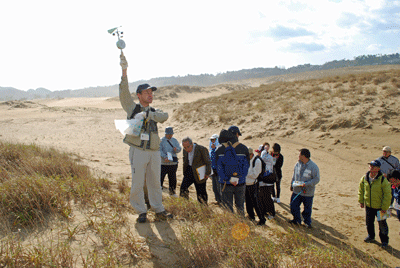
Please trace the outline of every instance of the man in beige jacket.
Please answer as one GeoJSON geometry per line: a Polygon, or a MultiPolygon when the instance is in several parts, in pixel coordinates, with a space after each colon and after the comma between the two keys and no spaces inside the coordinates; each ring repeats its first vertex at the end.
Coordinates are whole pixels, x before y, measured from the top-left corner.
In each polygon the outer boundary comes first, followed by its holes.
{"type": "Polygon", "coordinates": [[[147,218],[147,209],[144,196],[144,184],[147,188],[149,201],[151,206],[156,213],[156,218],[163,220],[174,217],[166,212],[162,203],[162,190],[160,185],[161,159],[159,150],[160,140],[158,133],[157,123],[162,123],[168,119],[168,114],[160,110],[149,107],[153,100],[153,91],[158,89],[147,84],[139,85],[136,91],[137,96],[139,100],[138,104],[135,103],[129,91],[127,75],[127,70],[128,64],[122,51],[119,59],[121,59],[120,64],[122,68],[122,75],[121,82],[119,86],[119,95],[121,104],[123,108],[127,113],[127,119],[133,119],[137,114],[141,114],[144,118],[143,125],[139,135],[137,136],[127,134],[123,141],[130,146],[129,153],[132,175],[132,182],[130,194],[130,202],[133,207],[139,214],[137,222],[142,223],[146,222],[147,218]]]}

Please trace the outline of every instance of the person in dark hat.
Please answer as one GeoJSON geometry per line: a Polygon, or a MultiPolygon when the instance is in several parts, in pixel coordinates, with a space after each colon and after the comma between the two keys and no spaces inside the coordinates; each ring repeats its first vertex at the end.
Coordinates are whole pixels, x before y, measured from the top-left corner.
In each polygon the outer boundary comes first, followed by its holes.
{"type": "Polygon", "coordinates": [[[164,180],[166,175],[168,175],[169,185],[169,194],[174,197],[177,197],[176,192],[176,185],[177,181],[176,178],[176,174],[178,166],[178,159],[177,155],[182,149],[179,143],[173,136],[174,132],[172,127],[166,127],[165,132],[165,136],[161,140],[160,144],[161,164],[161,186],[163,186],[164,180]]]}
{"type": "Polygon", "coordinates": [[[148,84],[142,84],[137,87],[136,92],[139,102],[136,104],[130,94],[127,73],[128,64],[122,51],[120,58],[120,64],[122,68],[122,75],[121,82],[119,86],[119,96],[121,104],[127,115],[127,119],[132,119],[139,114],[144,118],[144,123],[138,136],[126,134],[123,141],[130,146],[129,153],[129,159],[131,164],[132,176],[132,182],[130,194],[130,203],[139,215],[136,222],[143,223],[147,221],[147,209],[145,201],[145,193],[144,189],[147,189],[149,202],[151,207],[156,213],[156,219],[164,220],[174,217],[165,210],[162,201],[162,190],[160,186],[160,182],[161,158],[159,149],[160,147],[160,140],[158,134],[157,123],[164,123],[168,118],[168,113],[149,107],[153,100],[153,93],[157,88],[148,84]]]}
{"type": "Polygon", "coordinates": [[[250,155],[247,146],[238,142],[237,136],[231,131],[222,129],[219,135],[220,146],[216,149],[216,159],[219,182],[221,185],[222,205],[230,211],[234,213],[234,204],[235,204],[238,214],[244,217],[245,215],[244,210],[245,196],[246,178],[249,168],[250,155]],[[230,162],[232,155],[230,152],[232,148],[235,152],[237,160],[230,162]],[[230,167],[234,166],[235,172],[228,172],[227,166],[229,165],[230,167]]]}
{"type": "Polygon", "coordinates": [[[238,127],[234,125],[233,125],[229,127],[228,130],[230,132],[236,136],[239,141],[239,136],[243,136],[242,135],[238,127]]]}
{"type": "Polygon", "coordinates": [[[369,162],[369,171],[362,177],[359,185],[358,200],[361,208],[365,208],[366,216],[366,224],[368,236],[364,240],[364,242],[369,243],[375,241],[375,229],[374,224],[375,218],[379,216],[378,220],[379,228],[379,235],[381,242],[381,247],[385,248],[388,247],[389,239],[388,235],[389,231],[385,216],[389,208],[391,199],[391,187],[389,182],[380,170],[381,162],[377,160],[369,162]]]}
{"type": "Polygon", "coordinates": [[[318,166],[310,159],[311,155],[309,150],[305,148],[300,150],[299,156],[299,160],[294,167],[294,171],[291,183],[290,190],[293,191],[291,198],[290,209],[294,219],[288,222],[296,225],[301,224],[301,216],[303,216],[304,222],[307,228],[312,228],[311,221],[312,208],[315,191],[315,186],[319,183],[320,179],[320,175],[318,166]],[[300,206],[303,202],[304,210],[300,214],[300,206]]]}

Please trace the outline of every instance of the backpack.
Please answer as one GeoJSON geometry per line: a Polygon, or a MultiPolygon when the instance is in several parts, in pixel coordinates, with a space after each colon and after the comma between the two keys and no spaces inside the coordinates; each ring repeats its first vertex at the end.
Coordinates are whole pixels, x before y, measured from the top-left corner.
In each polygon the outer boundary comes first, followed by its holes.
{"type": "Polygon", "coordinates": [[[225,150],[224,155],[221,160],[221,162],[223,166],[223,171],[228,180],[229,181],[231,177],[241,177],[242,173],[242,169],[240,165],[240,162],[235,150],[235,147],[241,143],[237,142],[233,144],[229,141],[227,143],[223,143],[224,147],[225,145],[225,150]]]}
{"type": "Polygon", "coordinates": [[[266,168],[266,164],[262,159],[262,158],[257,155],[253,161],[253,167],[254,167],[256,159],[260,159],[262,164],[262,170],[258,177],[257,176],[257,180],[268,184],[272,184],[276,182],[277,178],[277,177],[275,169],[274,167],[272,173],[267,173],[266,168]]]}
{"type": "Polygon", "coordinates": [[[252,166],[253,168],[255,165],[256,160],[259,159],[260,159],[262,167],[262,170],[260,174],[258,175],[257,180],[257,181],[261,181],[261,178],[267,175],[265,174],[266,170],[265,172],[266,169],[266,165],[265,163],[261,158],[261,157],[257,155],[257,157],[256,155],[253,161],[252,166]]]}

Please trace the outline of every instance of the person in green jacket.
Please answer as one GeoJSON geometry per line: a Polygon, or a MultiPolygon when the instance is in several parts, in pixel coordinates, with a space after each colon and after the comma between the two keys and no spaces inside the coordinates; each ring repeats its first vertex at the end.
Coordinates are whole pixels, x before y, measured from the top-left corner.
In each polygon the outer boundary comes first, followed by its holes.
{"type": "Polygon", "coordinates": [[[391,200],[391,186],[389,182],[385,177],[380,170],[381,163],[376,160],[369,163],[369,171],[362,178],[359,185],[358,198],[361,208],[365,208],[366,214],[366,224],[368,236],[364,240],[364,242],[369,243],[375,241],[375,232],[374,225],[375,217],[378,217],[379,231],[379,235],[381,242],[381,247],[385,248],[388,247],[389,239],[388,235],[389,231],[386,219],[381,219],[377,216],[385,215],[389,208],[391,200]]]}

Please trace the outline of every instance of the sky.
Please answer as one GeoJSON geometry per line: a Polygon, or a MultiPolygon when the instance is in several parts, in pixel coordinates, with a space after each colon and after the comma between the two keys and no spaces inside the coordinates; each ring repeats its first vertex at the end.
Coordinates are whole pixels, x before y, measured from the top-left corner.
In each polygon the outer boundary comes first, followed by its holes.
{"type": "Polygon", "coordinates": [[[67,1],[27,0],[4,1],[0,1],[0,87],[11,87],[22,90],[36,89],[42,87],[52,91],[114,85],[120,82],[121,70],[119,63],[120,50],[116,47],[117,37],[109,34],[107,30],[120,26],[127,47],[123,50],[129,64],[128,77],[130,82],[158,77],[215,74],[244,69],[283,67],[287,68],[304,64],[323,64],[331,60],[352,59],[360,55],[392,54],[400,51],[400,1],[368,0],[331,0],[267,1],[246,0],[158,1],[117,0],[111,1],[71,0],[67,1]]]}

